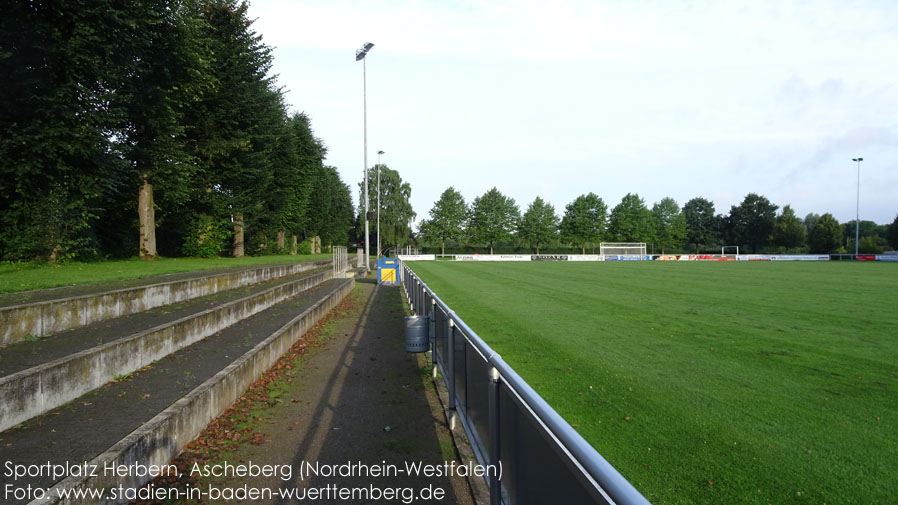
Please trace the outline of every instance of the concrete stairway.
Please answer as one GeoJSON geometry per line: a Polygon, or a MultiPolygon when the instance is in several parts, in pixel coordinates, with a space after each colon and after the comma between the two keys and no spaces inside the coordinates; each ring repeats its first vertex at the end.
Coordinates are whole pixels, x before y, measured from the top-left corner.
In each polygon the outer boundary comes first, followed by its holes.
{"type": "MultiPolygon", "coordinates": [[[[42,338],[33,338],[0,347],[0,431],[0,460],[15,465],[79,465],[88,461],[102,469],[104,464],[165,464],[231,403],[307,330],[351,291],[355,280],[334,278],[330,267],[320,271],[298,275],[293,273],[255,284],[245,283],[213,294],[84,325],[42,338]]],[[[58,490],[108,488],[137,486],[151,478],[137,475],[115,476],[100,471],[94,476],[78,476],[68,472],[56,479],[50,472],[18,480],[0,471],[0,489],[32,487],[44,489],[51,498],[37,503],[100,503],[108,500],[58,500],[58,490]]],[[[27,503],[37,495],[4,497],[3,502],[27,503]]]]}

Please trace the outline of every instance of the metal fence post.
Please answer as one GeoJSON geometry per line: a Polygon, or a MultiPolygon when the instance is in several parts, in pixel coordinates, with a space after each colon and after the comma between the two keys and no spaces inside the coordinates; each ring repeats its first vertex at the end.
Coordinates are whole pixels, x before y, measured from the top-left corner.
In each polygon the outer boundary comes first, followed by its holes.
{"type": "Polygon", "coordinates": [[[499,407],[499,389],[500,375],[497,369],[490,364],[489,373],[489,388],[488,390],[489,398],[489,461],[491,472],[489,481],[490,495],[490,505],[501,505],[501,485],[498,472],[500,458],[499,407]]]}
{"type": "Polygon", "coordinates": [[[455,382],[455,326],[454,321],[450,318],[448,322],[447,342],[448,346],[448,367],[444,370],[447,375],[443,378],[446,380],[449,397],[449,407],[451,411],[450,422],[450,430],[454,430],[456,421],[456,405],[455,382]]]}
{"type": "Polygon", "coordinates": [[[430,338],[431,358],[434,377],[436,374],[436,346],[435,348],[436,340],[436,313],[437,315],[436,300],[431,297],[430,326],[429,330],[430,332],[430,338]]]}

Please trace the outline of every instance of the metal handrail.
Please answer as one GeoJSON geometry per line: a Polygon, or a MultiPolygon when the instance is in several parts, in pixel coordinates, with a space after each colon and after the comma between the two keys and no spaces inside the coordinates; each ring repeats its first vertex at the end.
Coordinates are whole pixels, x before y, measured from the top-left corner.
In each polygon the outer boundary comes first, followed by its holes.
{"type": "Polygon", "coordinates": [[[637,490],[575,430],[507,363],[406,265],[401,263],[403,285],[410,300],[412,308],[417,314],[422,315],[416,295],[408,292],[408,283],[405,279],[411,279],[421,286],[421,293],[430,297],[460,331],[463,338],[469,343],[484,357],[489,365],[497,370],[500,379],[521,401],[531,412],[541,428],[554,440],[575,466],[582,469],[585,477],[595,485],[600,494],[621,505],[650,505],[649,501],[637,490]]]}

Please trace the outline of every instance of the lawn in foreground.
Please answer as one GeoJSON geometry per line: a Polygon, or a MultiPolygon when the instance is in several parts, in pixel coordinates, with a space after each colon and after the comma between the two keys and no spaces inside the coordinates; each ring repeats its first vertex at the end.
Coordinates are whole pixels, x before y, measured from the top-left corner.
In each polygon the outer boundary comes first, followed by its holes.
{"type": "Polygon", "coordinates": [[[898,336],[898,265],[843,263],[669,263],[665,262],[541,263],[414,262],[412,269],[607,459],[654,504],[789,503],[893,503],[898,486],[898,336]]]}
{"type": "Polygon", "coordinates": [[[331,258],[331,253],[311,255],[276,255],[236,258],[161,258],[149,261],[137,259],[102,261],[86,263],[77,262],[45,265],[34,263],[0,263],[0,293],[5,293],[127,279],[133,279],[162,274],[212,269],[319,260],[331,258]]]}

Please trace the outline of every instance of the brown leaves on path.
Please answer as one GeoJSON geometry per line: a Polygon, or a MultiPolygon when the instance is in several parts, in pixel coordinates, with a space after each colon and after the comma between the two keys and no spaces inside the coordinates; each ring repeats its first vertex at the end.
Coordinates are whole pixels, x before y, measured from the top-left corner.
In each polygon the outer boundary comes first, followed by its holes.
{"type": "MultiPolygon", "coordinates": [[[[315,324],[267,371],[257,381],[253,383],[241,397],[203,430],[198,437],[187,445],[179,456],[171,463],[178,468],[179,475],[161,475],[144,487],[185,489],[198,486],[197,476],[190,476],[190,470],[195,463],[202,465],[215,461],[223,451],[233,451],[243,443],[248,442],[254,445],[262,445],[270,441],[267,435],[253,429],[265,418],[259,417],[254,418],[254,412],[271,406],[269,393],[277,383],[290,381],[287,373],[293,370],[297,361],[309,353],[309,348],[320,347],[326,343],[321,340],[321,332],[328,324],[354,310],[359,305],[355,291],[345,298],[321,320],[315,324]]],[[[153,500],[138,500],[130,502],[135,505],[164,505],[165,501],[153,500]]]]}

